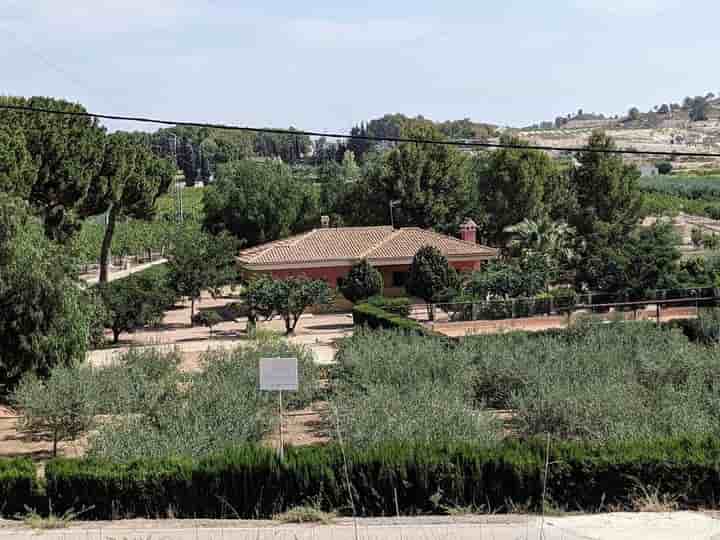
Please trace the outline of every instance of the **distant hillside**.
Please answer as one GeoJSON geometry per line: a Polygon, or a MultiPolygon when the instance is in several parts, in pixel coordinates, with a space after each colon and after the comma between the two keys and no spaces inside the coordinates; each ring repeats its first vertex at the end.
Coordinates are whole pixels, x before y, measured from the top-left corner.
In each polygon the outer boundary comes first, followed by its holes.
{"type": "Polygon", "coordinates": [[[630,129],[647,128],[687,128],[689,123],[715,121],[720,120],[720,96],[716,96],[713,92],[708,92],[703,96],[687,97],[679,102],[671,102],[658,104],[646,112],[641,112],[636,106],[623,113],[609,116],[602,114],[588,113],[581,109],[574,113],[558,117],[551,121],[546,121],[522,129],[553,129],[615,128],[626,128],[630,129]]]}

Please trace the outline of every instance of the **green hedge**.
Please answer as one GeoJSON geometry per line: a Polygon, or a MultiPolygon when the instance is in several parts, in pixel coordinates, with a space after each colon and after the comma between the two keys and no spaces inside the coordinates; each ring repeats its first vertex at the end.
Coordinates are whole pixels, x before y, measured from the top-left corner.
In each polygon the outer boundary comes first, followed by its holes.
{"type": "MultiPolygon", "coordinates": [[[[181,518],[264,517],[310,501],[319,501],[324,508],[351,513],[343,456],[338,446],[322,447],[289,448],[282,465],[271,450],[257,447],[236,449],[202,461],[176,460],[115,464],[94,460],[55,460],[47,466],[47,492],[55,511],[94,507],[82,516],[97,519],[134,516],[157,517],[172,514],[181,518]]],[[[469,444],[432,446],[389,445],[365,451],[347,451],[347,472],[358,515],[374,516],[410,514],[440,511],[440,505],[483,507],[489,511],[504,511],[517,504],[538,510],[542,500],[546,442],[510,440],[490,449],[469,444]]],[[[629,507],[633,497],[641,493],[641,486],[674,496],[682,508],[714,505],[720,495],[720,440],[674,440],[597,446],[575,443],[552,444],[549,459],[551,463],[547,480],[547,499],[555,506],[571,510],[602,510],[604,506],[629,507]]]]}
{"type": "Polygon", "coordinates": [[[423,325],[419,322],[385,310],[367,303],[355,305],[353,309],[353,323],[358,326],[367,326],[373,329],[397,329],[417,333],[423,335],[429,335],[431,332],[423,325]]]}
{"type": "Polygon", "coordinates": [[[12,517],[16,514],[25,511],[25,505],[33,506],[35,498],[34,492],[36,484],[36,476],[35,467],[30,459],[1,459],[0,464],[0,516],[6,517],[12,517]]]}
{"type": "Polygon", "coordinates": [[[405,297],[387,298],[389,297],[376,296],[367,300],[367,304],[381,309],[390,313],[404,317],[408,317],[410,315],[411,307],[410,299],[405,297]]]}

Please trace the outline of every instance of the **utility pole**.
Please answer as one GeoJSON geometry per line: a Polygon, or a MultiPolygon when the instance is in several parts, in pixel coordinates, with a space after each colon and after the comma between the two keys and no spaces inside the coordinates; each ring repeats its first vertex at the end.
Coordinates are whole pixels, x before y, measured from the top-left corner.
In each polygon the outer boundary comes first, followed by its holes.
{"type": "Polygon", "coordinates": [[[395,207],[400,204],[400,200],[392,200],[389,202],[390,218],[391,222],[391,226],[394,230],[394,220],[393,211],[394,207],[395,207]]]}

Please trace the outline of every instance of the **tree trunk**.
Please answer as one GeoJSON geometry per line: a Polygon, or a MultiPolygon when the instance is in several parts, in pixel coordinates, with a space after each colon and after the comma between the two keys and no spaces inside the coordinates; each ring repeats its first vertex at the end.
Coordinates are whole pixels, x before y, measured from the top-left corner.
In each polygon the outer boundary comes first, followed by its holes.
{"type": "Polygon", "coordinates": [[[117,207],[113,204],[112,204],[109,211],[107,223],[102,243],[100,257],[100,270],[99,283],[108,283],[108,270],[111,246],[117,217],[117,207]]]}
{"type": "Polygon", "coordinates": [[[191,312],[190,317],[191,327],[194,327],[194,323],[193,319],[194,315],[195,297],[191,297],[191,312]]]}
{"type": "Polygon", "coordinates": [[[57,430],[53,430],[53,457],[57,457],[58,436],[57,430]]]}
{"type": "Polygon", "coordinates": [[[117,344],[119,341],[119,337],[121,333],[121,330],[117,329],[112,329],[113,335],[113,344],[117,344]]]}

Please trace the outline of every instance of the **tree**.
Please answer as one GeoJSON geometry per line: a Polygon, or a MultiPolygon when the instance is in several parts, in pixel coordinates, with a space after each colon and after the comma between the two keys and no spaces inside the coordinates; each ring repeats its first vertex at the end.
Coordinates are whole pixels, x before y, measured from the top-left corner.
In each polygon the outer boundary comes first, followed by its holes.
{"type": "Polygon", "coordinates": [[[147,279],[140,273],[109,283],[99,283],[98,288],[99,294],[105,308],[105,327],[110,328],[113,333],[113,343],[118,343],[120,334],[162,319],[165,310],[172,301],[168,297],[165,284],[156,279],[147,279]]]}
{"type": "MultiPolygon", "coordinates": [[[[399,201],[394,212],[395,225],[430,228],[454,222],[463,217],[470,191],[470,187],[463,155],[452,147],[444,145],[417,143],[402,143],[368,168],[364,181],[368,198],[363,206],[363,213],[370,222],[390,223],[389,207],[390,201],[399,201]]],[[[403,136],[412,139],[443,140],[444,136],[430,124],[422,123],[403,130],[403,136]]]]}
{"type": "Polygon", "coordinates": [[[58,365],[71,365],[84,359],[88,346],[95,335],[95,322],[100,316],[100,307],[90,292],[84,290],[78,285],[75,263],[65,248],[45,238],[40,223],[30,214],[27,203],[0,194],[0,307],[0,385],[11,389],[25,373],[31,372],[46,377],[52,368],[58,365]]]}
{"type": "Polygon", "coordinates": [[[308,192],[312,187],[293,179],[289,166],[279,163],[240,161],[219,168],[217,181],[204,192],[203,203],[205,208],[204,229],[214,234],[226,231],[245,241],[248,247],[278,239],[298,231],[297,225],[305,216],[301,213],[313,195],[308,192]]]}
{"type": "MultiPolygon", "coordinates": [[[[551,192],[547,187],[560,181],[561,171],[547,154],[536,150],[503,148],[476,161],[473,168],[473,174],[476,185],[478,212],[487,215],[484,234],[491,242],[500,243],[504,240],[506,227],[516,224],[525,218],[533,220],[541,219],[553,209],[546,201],[551,192]]],[[[515,138],[503,137],[501,143],[521,146],[528,143],[515,138]]]]}
{"type": "Polygon", "coordinates": [[[150,219],[154,216],[156,199],[167,191],[173,179],[175,171],[168,161],[158,158],[132,134],[118,132],[107,137],[102,166],[91,183],[83,204],[82,213],[84,217],[107,212],[107,221],[100,254],[100,272],[99,281],[103,283],[107,282],[110,251],[117,221],[126,217],[138,219],[150,219]]]}
{"type": "Polygon", "coordinates": [[[225,321],[223,318],[216,310],[209,309],[211,310],[204,310],[194,315],[193,320],[194,323],[209,328],[211,338],[213,334],[213,327],[225,321]]]}
{"type": "Polygon", "coordinates": [[[634,166],[624,164],[621,156],[614,154],[601,152],[617,149],[613,139],[599,130],[592,134],[586,147],[587,151],[581,152],[578,157],[579,166],[574,169],[572,177],[579,208],[571,223],[582,237],[590,236],[598,231],[600,221],[615,228],[616,239],[620,241],[635,228],[640,216],[642,197],[639,186],[640,171],[634,166]]]}
{"type": "Polygon", "coordinates": [[[33,184],[38,172],[38,167],[27,149],[27,144],[23,132],[16,127],[0,124],[0,191],[24,199],[28,199],[33,184]]]}
{"type": "Polygon", "coordinates": [[[293,333],[302,314],[311,306],[328,304],[332,299],[331,289],[324,280],[314,280],[301,276],[274,281],[270,286],[270,292],[274,309],[284,320],[287,334],[293,333]]]}
{"type": "MultiPolygon", "coordinates": [[[[89,186],[100,167],[104,145],[104,130],[100,126],[97,119],[86,116],[67,116],[37,113],[30,114],[20,111],[0,110],[0,125],[10,126],[22,132],[30,155],[37,168],[37,172],[34,176],[28,199],[41,215],[47,236],[56,240],[66,240],[77,228],[75,213],[85,196],[89,186]]],[[[79,105],[56,99],[36,97],[30,98],[0,97],[0,103],[77,113],[86,113],[85,108],[79,105]]]]}
{"type": "Polygon", "coordinates": [[[195,311],[195,303],[201,296],[202,290],[208,290],[214,296],[220,294],[221,288],[233,282],[236,277],[235,258],[238,242],[228,234],[210,235],[192,228],[185,228],[179,230],[168,255],[168,263],[169,271],[168,280],[171,287],[178,295],[189,298],[191,302],[190,321],[192,325],[195,311]]]}
{"type": "Polygon", "coordinates": [[[581,259],[576,276],[577,285],[581,288],[627,294],[634,298],[642,298],[651,290],[677,287],[678,263],[681,257],[677,247],[678,239],[671,225],[667,223],[659,223],[650,228],[640,228],[627,235],[620,244],[614,239],[607,239],[604,234],[599,235],[603,240],[592,243],[586,255],[581,259]]]}
{"type": "MultiPolygon", "coordinates": [[[[430,246],[423,246],[415,255],[411,264],[405,288],[409,294],[423,299],[429,304],[453,295],[450,290],[457,286],[457,275],[455,270],[449,266],[448,260],[437,248],[430,246]]],[[[434,311],[428,304],[428,313],[432,320],[434,311]]]]}
{"type": "Polygon", "coordinates": [[[275,298],[273,290],[274,284],[274,280],[268,276],[260,276],[249,281],[245,287],[244,299],[248,309],[248,318],[247,331],[249,335],[253,335],[255,331],[258,315],[263,317],[266,321],[271,319],[275,311],[275,298]]]}
{"type": "Polygon", "coordinates": [[[537,221],[525,219],[521,222],[513,226],[506,227],[505,232],[510,233],[513,237],[510,243],[511,253],[517,256],[527,252],[540,253],[549,257],[558,264],[568,264],[574,257],[575,230],[563,222],[555,222],[546,218],[537,221]]]}
{"type": "Polygon", "coordinates": [[[381,294],[384,286],[382,274],[364,259],[352,266],[347,276],[340,279],[339,286],[340,292],[350,301],[354,303],[381,294]]]}
{"type": "Polygon", "coordinates": [[[93,393],[92,374],[90,368],[82,368],[61,366],[54,369],[48,379],[43,381],[33,374],[24,377],[13,395],[13,402],[23,413],[19,429],[38,435],[50,434],[53,444],[53,457],[57,457],[58,443],[62,441],[75,440],[93,427],[96,411],[93,393]]]}
{"type": "Polygon", "coordinates": [[[635,121],[639,119],[640,117],[640,110],[636,107],[631,107],[628,113],[628,116],[630,120],[635,121]]]}

